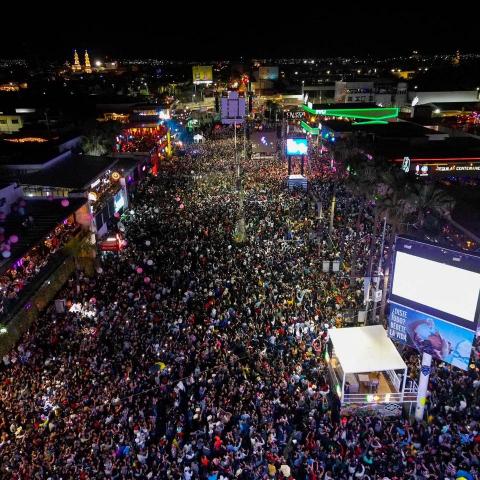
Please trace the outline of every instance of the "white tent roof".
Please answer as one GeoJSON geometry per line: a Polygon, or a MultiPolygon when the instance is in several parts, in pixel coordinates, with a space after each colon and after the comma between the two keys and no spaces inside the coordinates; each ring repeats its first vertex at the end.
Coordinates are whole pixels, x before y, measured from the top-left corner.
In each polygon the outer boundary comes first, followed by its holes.
{"type": "Polygon", "coordinates": [[[345,373],[357,373],[407,369],[406,365],[393,343],[388,336],[382,325],[374,325],[372,326],[332,329],[329,330],[330,338],[333,344],[334,351],[345,373]]]}

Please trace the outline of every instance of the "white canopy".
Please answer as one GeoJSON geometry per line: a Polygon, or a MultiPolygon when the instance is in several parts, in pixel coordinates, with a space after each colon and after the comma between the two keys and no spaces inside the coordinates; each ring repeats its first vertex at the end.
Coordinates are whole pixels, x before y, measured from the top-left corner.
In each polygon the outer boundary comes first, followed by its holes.
{"type": "Polygon", "coordinates": [[[384,328],[380,325],[346,328],[330,329],[328,333],[333,344],[334,351],[344,373],[362,373],[392,370],[405,370],[407,367],[397,350],[395,346],[388,336],[384,328]]]}

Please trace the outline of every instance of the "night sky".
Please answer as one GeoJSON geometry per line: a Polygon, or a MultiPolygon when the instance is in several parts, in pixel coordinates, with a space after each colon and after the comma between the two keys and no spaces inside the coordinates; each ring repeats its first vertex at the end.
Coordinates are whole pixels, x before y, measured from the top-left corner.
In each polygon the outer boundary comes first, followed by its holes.
{"type": "Polygon", "coordinates": [[[362,55],[383,56],[407,54],[416,49],[424,53],[450,53],[458,49],[464,52],[480,52],[478,21],[480,10],[479,2],[465,3],[450,4],[446,9],[441,2],[435,2],[436,7],[423,5],[430,2],[367,2],[363,4],[348,2],[276,2],[274,7],[259,7],[260,2],[226,2],[222,4],[209,2],[158,2],[155,8],[147,2],[66,2],[57,6],[43,2],[42,7],[2,6],[0,57],[25,57],[34,56],[57,60],[69,58],[73,48],[81,49],[87,48],[94,54],[103,56],[141,58],[206,59],[213,58],[313,56],[362,55]]]}

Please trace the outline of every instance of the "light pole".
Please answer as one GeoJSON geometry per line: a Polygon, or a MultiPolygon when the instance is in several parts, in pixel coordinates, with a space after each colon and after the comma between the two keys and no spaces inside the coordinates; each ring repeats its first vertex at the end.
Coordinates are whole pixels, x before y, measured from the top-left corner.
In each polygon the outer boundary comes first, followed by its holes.
{"type": "MultiPolygon", "coordinates": [[[[235,229],[235,233],[234,238],[237,243],[241,243],[245,242],[246,236],[245,222],[244,213],[244,194],[243,185],[241,179],[241,173],[240,158],[237,154],[237,141],[236,122],[234,122],[234,155],[237,173],[236,180],[239,198],[239,206],[238,217],[235,229]]],[[[243,158],[246,159],[246,121],[244,118],[244,125],[243,158]]]]}
{"type": "Polygon", "coordinates": [[[380,255],[377,270],[374,293],[374,301],[372,311],[372,324],[376,324],[376,313],[378,301],[378,297],[377,297],[379,289],[380,281],[380,277],[383,261],[383,254],[385,239],[387,219],[385,215],[384,222],[382,234],[382,238],[380,250],[380,255]]]}

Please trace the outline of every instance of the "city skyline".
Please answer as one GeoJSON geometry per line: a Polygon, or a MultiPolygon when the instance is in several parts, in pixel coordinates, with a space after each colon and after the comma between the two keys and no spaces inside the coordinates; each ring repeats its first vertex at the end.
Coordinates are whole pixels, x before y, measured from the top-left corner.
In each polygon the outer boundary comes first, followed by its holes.
{"type": "Polygon", "coordinates": [[[384,56],[406,54],[415,49],[425,54],[453,52],[459,48],[462,52],[475,53],[480,50],[474,27],[476,14],[480,11],[478,6],[470,7],[469,11],[441,11],[407,2],[395,10],[373,3],[358,12],[343,11],[340,7],[332,6],[310,12],[308,7],[291,12],[287,9],[248,9],[229,12],[223,7],[214,7],[180,15],[151,6],[148,19],[141,16],[127,19],[122,9],[113,9],[106,5],[89,6],[87,2],[79,12],[68,12],[60,7],[53,15],[40,10],[37,15],[30,14],[27,19],[17,7],[5,7],[6,15],[13,20],[5,24],[5,37],[13,40],[0,45],[0,57],[29,57],[52,60],[69,57],[72,50],[97,50],[100,54],[126,58],[188,58],[192,59],[213,58],[237,59],[241,57],[273,57],[384,56]]]}

